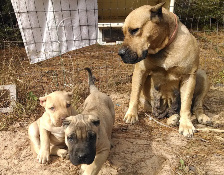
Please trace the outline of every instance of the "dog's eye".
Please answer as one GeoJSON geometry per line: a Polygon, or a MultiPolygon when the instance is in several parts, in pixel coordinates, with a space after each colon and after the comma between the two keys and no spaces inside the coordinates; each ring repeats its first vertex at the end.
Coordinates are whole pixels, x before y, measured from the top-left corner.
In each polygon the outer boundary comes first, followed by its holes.
{"type": "Polygon", "coordinates": [[[72,104],[66,104],[66,108],[69,108],[71,105],[72,104]]]}
{"type": "Polygon", "coordinates": [[[129,33],[132,35],[135,35],[139,30],[139,28],[134,28],[136,29],[129,29],[129,33]]]}
{"type": "Polygon", "coordinates": [[[91,140],[95,139],[96,137],[96,136],[95,132],[89,131],[88,132],[88,139],[91,140]]]}
{"type": "Polygon", "coordinates": [[[56,109],[53,107],[48,108],[53,111],[54,110],[56,109]]]}
{"type": "Polygon", "coordinates": [[[74,141],[74,134],[67,136],[67,140],[70,142],[74,141]]]}

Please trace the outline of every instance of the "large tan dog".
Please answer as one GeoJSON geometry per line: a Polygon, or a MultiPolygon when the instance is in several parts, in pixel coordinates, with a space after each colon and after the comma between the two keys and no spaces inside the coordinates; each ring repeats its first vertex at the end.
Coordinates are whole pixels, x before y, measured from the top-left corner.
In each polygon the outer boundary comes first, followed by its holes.
{"type": "Polygon", "coordinates": [[[111,101],[110,97],[103,93],[98,90],[94,85],[91,72],[89,68],[85,68],[89,73],[90,95],[86,99],[84,103],[84,109],[82,113],[75,116],[71,116],[65,119],[63,123],[65,130],[65,141],[68,149],[70,160],[74,165],[82,164],[81,168],[84,170],[83,175],[97,175],[106,159],[108,157],[111,145],[111,137],[112,129],[114,121],[115,114],[113,102],[111,101]]]}
{"type": "Polygon", "coordinates": [[[164,3],[159,4],[155,6],[146,5],[133,10],[126,18],[123,28],[123,32],[125,36],[124,42],[118,53],[124,62],[130,64],[135,64],[135,66],[132,81],[132,90],[130,99],[129,108],[124,118],[127,123],[135,123],[138,119],[138,114],[137,114],[139,99],[146,104],[152,100],[150,89],[157,89],[161,93],[164,105],[169,106],[175,98],[175,91],[179,91],[181,101],[179,132],[186,136],[192,136],[195,129],[191,121],[191,107],[199,122],[205,125],[211,121],[204,113],[202,107],[203,100],[209,88],[208,78],[203,70],[198,70],[199,62],[199,50],[196,39],[192,36],[186,27],[181,23],[176,15],[162,7],[164,3]]]}
{"type": "Polygon", "coordinates": [[[31,140],[31,148],[35,155],[37,153],[37,158],[40,163],[45,163],[49,161],[49,155],[57,155],[64,158],[68,155],[66,149],[62,149],[65,147],[64,130],[62,126],[62,120],[69,116],[78,114],[71,105],[72,92],[56,91],[48,95],[39,98],[40,102],[40,105],[44,107],[45,111],[43,115],[36,121],[31,124],[28,131],[30,142],[31,140]]]}

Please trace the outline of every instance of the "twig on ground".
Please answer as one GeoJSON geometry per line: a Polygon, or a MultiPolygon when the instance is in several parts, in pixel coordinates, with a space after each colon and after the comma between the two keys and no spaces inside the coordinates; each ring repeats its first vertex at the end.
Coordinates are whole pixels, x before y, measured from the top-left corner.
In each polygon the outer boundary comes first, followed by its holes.
{"type": "MultiPolygon", "coordinates": [[[[196,129],[196,131],[201,132],[209,132],[210,131],[220,133],[224,133],[224,130],[220,129],[210,128],[199,128],[201,129],[196,129]]],[[[177,130],[175,129],[174,128],[160,122],[155,119],[150,115],[145,113],[145,116],[149,117],[149,120],[152,120],[158,124],[168,128],[170,128],[174,130],[177,130]]]]}
{"type": "Polygon", "coordinates": [[[168,128],[172,128],[170,129],[176,130],[176,129],[167,125],[160,122],[155,119],[150,115],[145,113],[146,116],[149,117],[149,120],[152,120],[158,124],[168,128]]]}
{"type": "Polygon", "coordinates": [[[195,129],[198,131],[207,132],[211,131],[220,133],[224,133],[224,130],[211,128],[202,128],[200,129],[195,129]]]}

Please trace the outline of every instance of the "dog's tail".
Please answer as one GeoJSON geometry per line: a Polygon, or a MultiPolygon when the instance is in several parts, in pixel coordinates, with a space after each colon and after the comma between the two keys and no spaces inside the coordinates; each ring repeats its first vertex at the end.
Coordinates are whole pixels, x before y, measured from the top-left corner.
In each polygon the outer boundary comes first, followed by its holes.
{"type": "Polygon", "coordinates": [[[91,93],[94,91],[98,91],[98,88],[95,86],[94,81],[94,77],[93,77],[91,69],[87,67],[87,68],[84,69],[87,70],[88,74],[88,82],[90,90],[90,94],[91,93]]]}

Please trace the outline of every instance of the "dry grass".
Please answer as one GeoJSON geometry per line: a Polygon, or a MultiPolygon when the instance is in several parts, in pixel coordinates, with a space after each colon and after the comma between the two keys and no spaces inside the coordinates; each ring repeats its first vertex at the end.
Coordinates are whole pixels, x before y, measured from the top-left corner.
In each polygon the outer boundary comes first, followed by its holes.
{"type": "MultiPolygon", "coordinates": [[[[147,140],[156,146],[152,149],[157,153],[173,156],[171,168],[175,174],[206,174],[206,172],[216,172],[220,165],[217,162],[217,166],[210,170],[207,163],[212,160],[216,163],[216,160],[210,159],[213,154],[221,159],[224,156],[223,151],[223,133],[213,133],[215,132],[204,133],[200,132],[195,134],[193,139],[182,138],[178,133],[177,128],[167,128],[154,122],[148,120],[143,113],[139,113],[139,117],[140,121],[134,125],[128,125],[123,122],[123,117],[128,105],[128,100],[131,88],[131,77],[134,66],[124,64],[117,54],[119,46],[106,46],[94,45],[79,50],[70,52],[59,57],[35,64],[30,64],[25,52],[24,48],[16,47],[7,47],[3,50],[0,50],[1,59],[0,68],[0,84],[16,84],[17,90],[17,105],[13,113],[1,114],[0,123],[0,130],[7,130],[12,123],[22,124],[22,128],[37,118],[43,113],[43,109],[39,105],[38,98],[55,90],[64,90],[69,91],[75,89],[74,94],[73,103],[76,108],[80,110],[81,105],[88,94],[87,75],[83,68],[88,67],[92,69],[97,81],[96,83],[100,90],[110,94],[115,104],[116,118],[113,133],[113,138],[122,140],[129,139],[139,140],[139,138],[147,140]],[[168,137],[172,132],[177,140],[170,141],[168,137]],[[176,145],[182,142],[186,144],[176,145]],[[23,125],[24,121],[27,124],[23,125]]],[[[223,86],[224,82],[223,72],[224,68],[224,60],[222,40],[222,34],[210,33],[196,33],[195,35],[198,39],[201,51],[201,68],[205,69],[211,80],[212,87],[205,101],[207,108],[205,113],[219,114],[224,108],[224,92],[213,88],[223,86]],[[220,41],[218,46],[216,41],[220,41]]],[[[46,168],[56,169],[59,167],[63,168],[67,167],[67,163],[61,163],[61,161],[57,161],[46,168]]],[[[22,143],[24,149],[28,147],[28,141],[25,147],[22,143]]],[[[165,123],[166,119],[159,121],[165,123]]],[[[20,160],[20,154],[16,158],[20,160]]],[[[147,144],[147,149],[151,149],[147,144]]],[[[133,150],[131,146],[130,151],[133,150]]]]}
{"type": "Polygon", "coordinates": [[[96,83],[101,90],[109,93],[113,91],[125,91],[130,89],[128,88],[124,89],[126,83],[130,83],[132,70],[132,66],[128,66],[122,63],[117,54],[117,46],[106,46],[94,45],[76,51],[70,52],[61,56],[35,64],[30,64],[25,52],[24,48],[16,47],[10,47],[4,50],[1,50],[0,53],[3,57],[0,66],[0,84],[16,84],[17,94],[17,106],[13,113],[5,114],[0,118],[0,129],[6,129],[8,125],[14,121],[28,119],[34,120],[40,116],[43,111],[38,104],[38,98],[46,94],[56,90],[63,90],[70,91],[75,88],[75,90],[73,101],[74,106],[79,108],[84,100],[88,93],[87,79],[87,75],[83,69],[86,67],[92,68],[94,75],[98,80],[96,83]]]}
{"type": "MultiPolygon", "coordinates": [[[[10,44],[5,46],[5,50],[0,50],[1,59],[0,68],[0,84],[16,84],[17,90],[17,105],[13,113],[3,114],[0,120],[0,129],[7,129],[8,125],[17,120],[33,120],[39,117],[43,111],[38,104],[38,98],[46,93],[49,93],[56,90],[64,90],[69,91],[73,88],[75,88],[74,98],[73,102],[76,107],[79,108],[88,93],[87,76],[83,69],[83,68],[88,67],[92,68],[95,76],[98,80],[97,85],[101,90],[109,94],[113,92],[126,93],[130,93],[131,78],[133,67],[132,65],[127,65],[123,63],[117,53],[119,46],[105,46],[95,45],[70,52],[58,57],[35,64],[30,64],[25,52],[24,48],[18,47],[14,47],[10,44]]],[[[224,85],[224,53],[223,40],[222,40],[224,33],[195,33],[195,35],[199,40],[201,51],[201,67],[206,70],[209,76],[212,81],[212,85],[224,85]]],[[[123,110],[121,115],[123,116],[123,110]]]]}
{"type": "Polygon", "coordinates": [[[208,33],[202,32],[203,33],[198,32],[193,34],[198,38],[200,49],[200,67],[206,71],[211,81],[212,85],[217,85],[224,84],[224,39],[223,41],[224,36],[224,32],[213,32],[215,33],[207,32],[208,33]]]}

